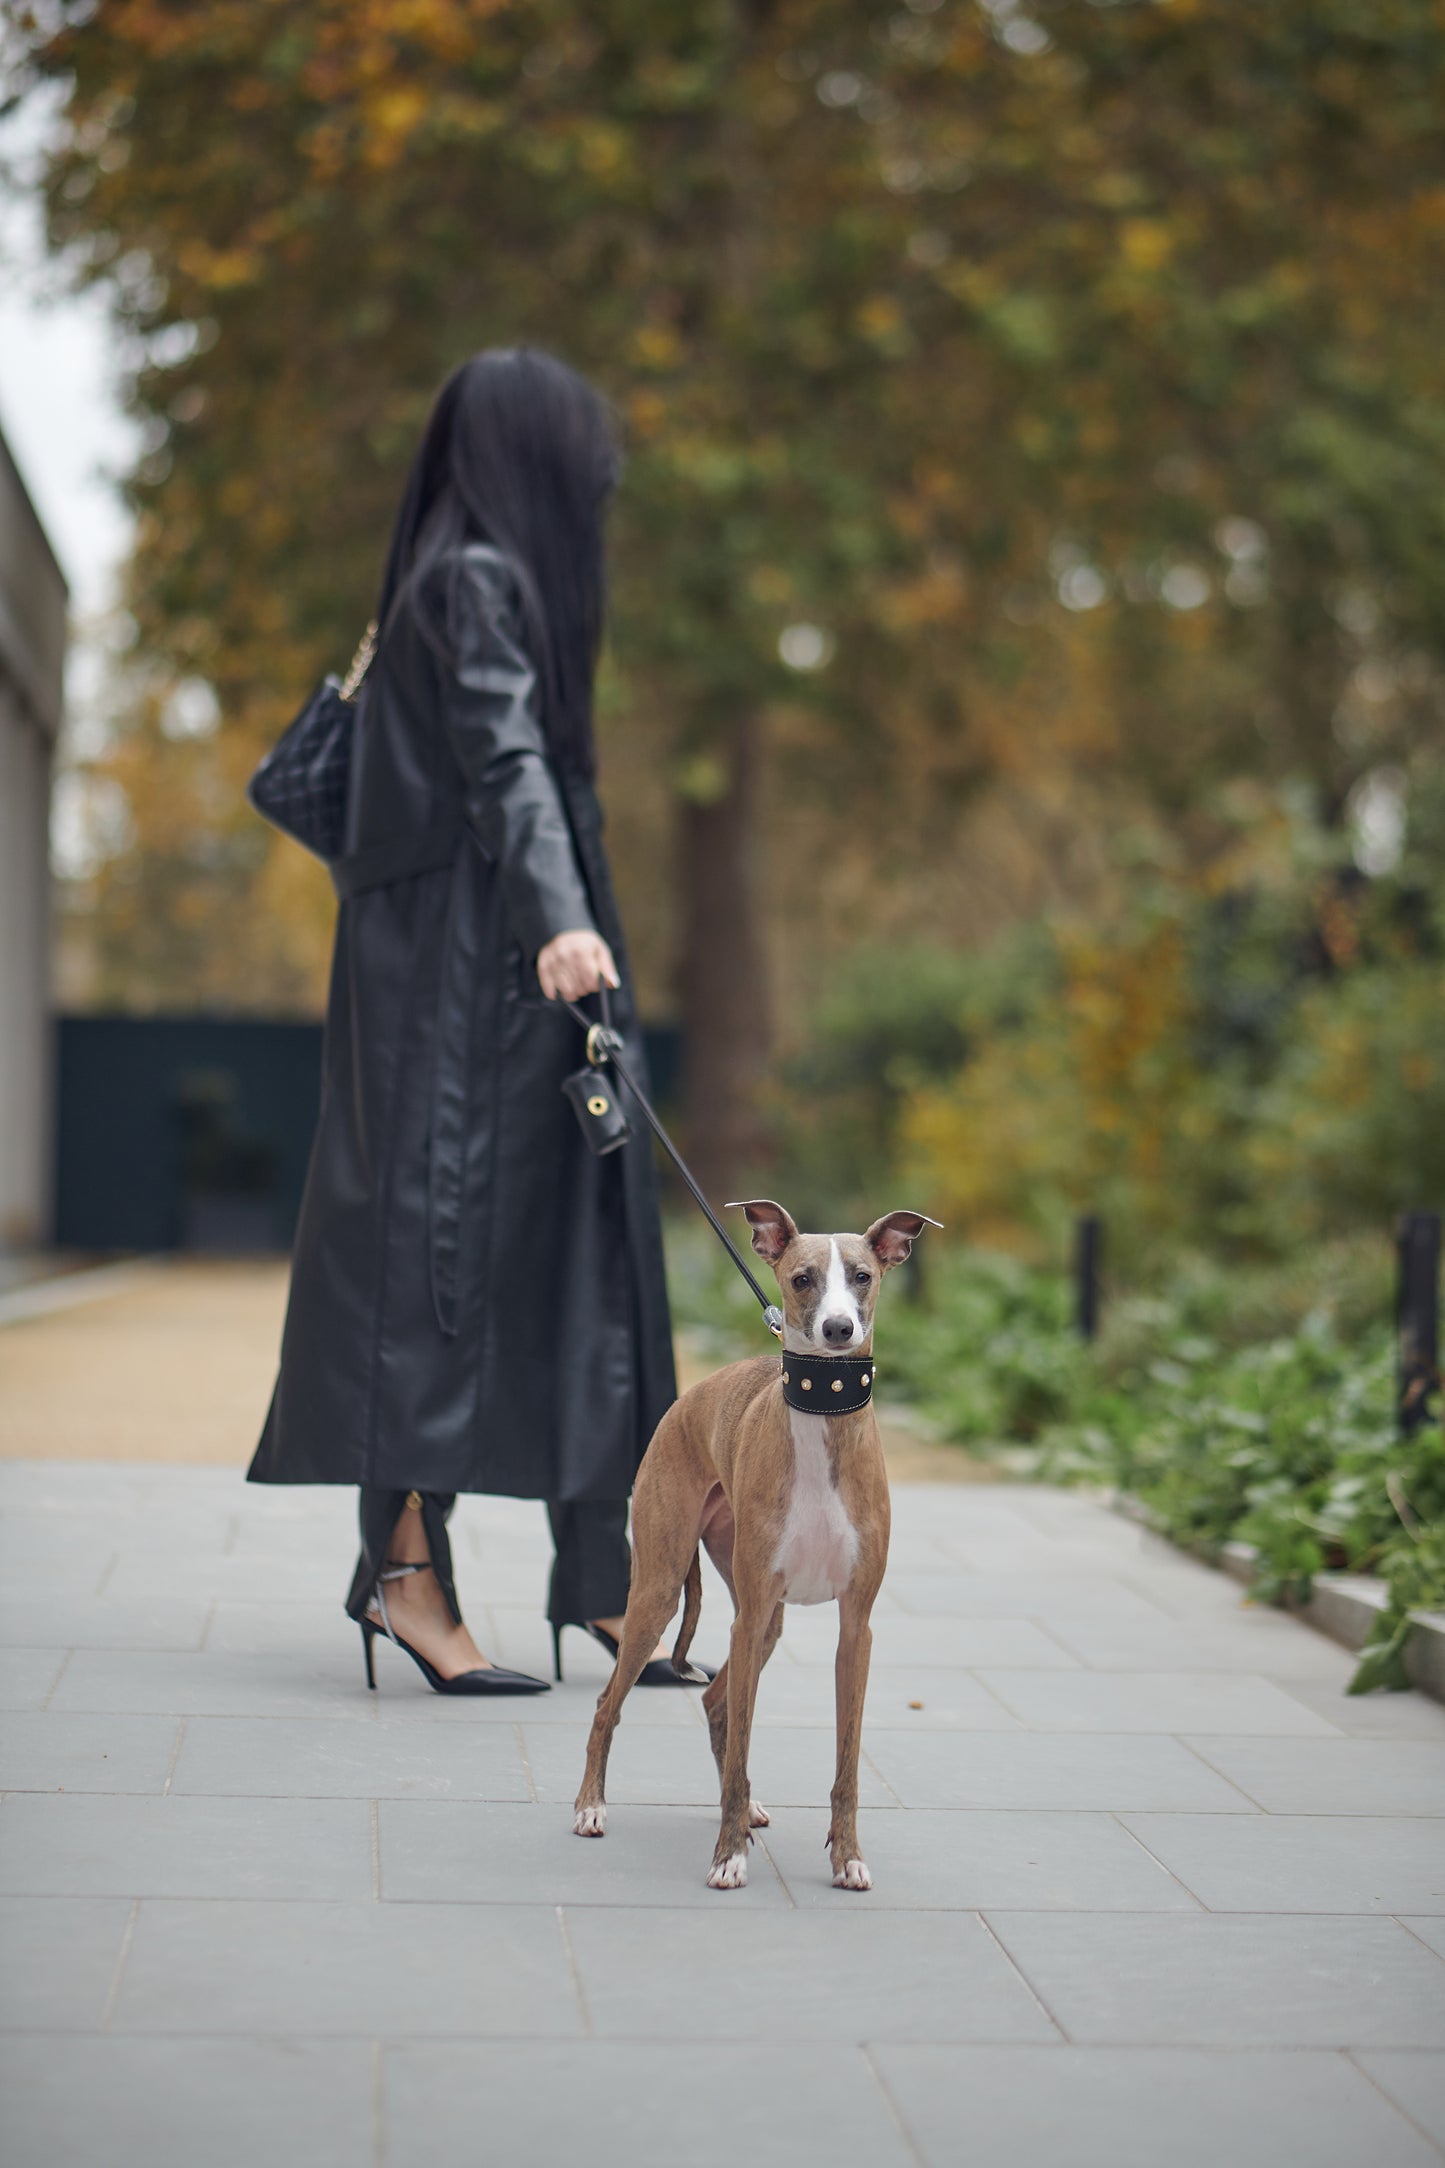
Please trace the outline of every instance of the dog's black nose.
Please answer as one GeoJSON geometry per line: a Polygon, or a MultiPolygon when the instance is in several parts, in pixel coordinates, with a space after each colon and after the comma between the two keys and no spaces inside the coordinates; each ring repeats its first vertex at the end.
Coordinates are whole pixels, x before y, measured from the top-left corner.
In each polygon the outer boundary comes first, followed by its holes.
{"type": "Polygon", "coordinates": [[[823,1337],[830,1346],[846,1345],[854,1335],[854,1325],[852,1320],[845,1316],[836,1316],[825,1319],[822,1326],[823,1337]]]}

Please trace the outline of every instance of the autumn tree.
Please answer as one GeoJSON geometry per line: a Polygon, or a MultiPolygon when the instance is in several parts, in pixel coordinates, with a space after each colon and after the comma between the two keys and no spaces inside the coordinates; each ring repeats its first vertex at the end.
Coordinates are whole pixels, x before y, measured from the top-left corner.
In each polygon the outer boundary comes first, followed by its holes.
{"type": "Polygon", "coordinates": [[[1220,0],[909,1],[719,0],[686,11],[545,0],[106,0],[99,6],[31,8],[31,75],[65,85],[65,126],[48,177],[52,233],[144,347],[132,394],[151,436],[131,489],[142,520],[130,594],[151,687],[107,759],[132,801],[136,842],[102,876],[104,923],[185,962],[179,977],[271,1000],[314,987],[328,917],[325,885],[243,811],[240,782],[317,667],[343,658],[368,607],[403,465],[439,377],[470,348],[524,338],[558,348],[616,399],[631,449],[616,527],[614,644],[603,686],[604,769],[624,901],[655,1002],[669,938],[691,1057],[693,1141],[714,1184],[760,1153],[756,1087],[770,1047],[769,976],[793,1013],[826,957],[867,929],[971,939],[997,921],[1005,826],[1022,835],[1037,899],[1098,886],[1121,828],[1143,820],[1186,854],[1220,847],[1210,793],[1241,778],[1302,779],[1336,815],[1362,775],[1438,742],[1445,412],[1437,387],[1445,162],[1438,130],[1445,36],[1429,0],[1287,0],[1243,15],[1220,0]],[[188,738],[172,703],[192,683],[215,688],[220,734],[188,738]]]}

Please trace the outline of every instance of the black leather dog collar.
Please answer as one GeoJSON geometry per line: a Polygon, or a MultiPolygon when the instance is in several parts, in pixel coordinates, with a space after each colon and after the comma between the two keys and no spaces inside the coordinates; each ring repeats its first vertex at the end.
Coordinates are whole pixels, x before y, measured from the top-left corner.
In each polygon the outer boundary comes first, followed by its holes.
{"type": "Polygon", "coordinates": [[[874,1358],[870,1355],[832,1358],[785,1352],[781,1360],[781,1376],[784,1399],[791,1408],[826,1416],[859,1411],[870,1403],[875,1373],[874,1358]]]}

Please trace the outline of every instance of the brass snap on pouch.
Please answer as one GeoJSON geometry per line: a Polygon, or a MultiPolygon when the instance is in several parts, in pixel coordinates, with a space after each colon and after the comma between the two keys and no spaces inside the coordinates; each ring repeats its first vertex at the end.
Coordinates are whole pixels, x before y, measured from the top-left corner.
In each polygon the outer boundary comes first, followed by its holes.
{"type": "Polygon", "coordinates": [[[632,1133],[630,1124],[603,1074],[595,1068],[587,1067],[564,1080],[562,1088],[573,1107],[589,1147],[594,1154],[603,1156],[624,1144],[632,1133]]]}

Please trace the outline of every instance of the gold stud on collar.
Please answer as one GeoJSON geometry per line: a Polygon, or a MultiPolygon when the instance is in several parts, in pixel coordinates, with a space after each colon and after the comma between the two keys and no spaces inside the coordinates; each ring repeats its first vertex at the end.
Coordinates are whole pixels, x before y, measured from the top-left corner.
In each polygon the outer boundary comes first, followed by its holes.
{"type": "Polygon", "coordinates": [[[801,1382],[803,1391],[812,1391],[812,1382],[811,1378],[804,1377],[801,1382]]]}
{"type": "Polygon", "coordinates": [[[835,1378],[832,1382],[831,1389],[835,1392],[841,1392],[843,1388],[843,1380],[840,1378],[835,1378]]]}
{"type": "Polygon", "coordinates": [[[871,1380],[870,1374],[866,1372],[862,1374],[861,1382],[862,1386],[866,1387],[870,1384],[871,1380]]]}

